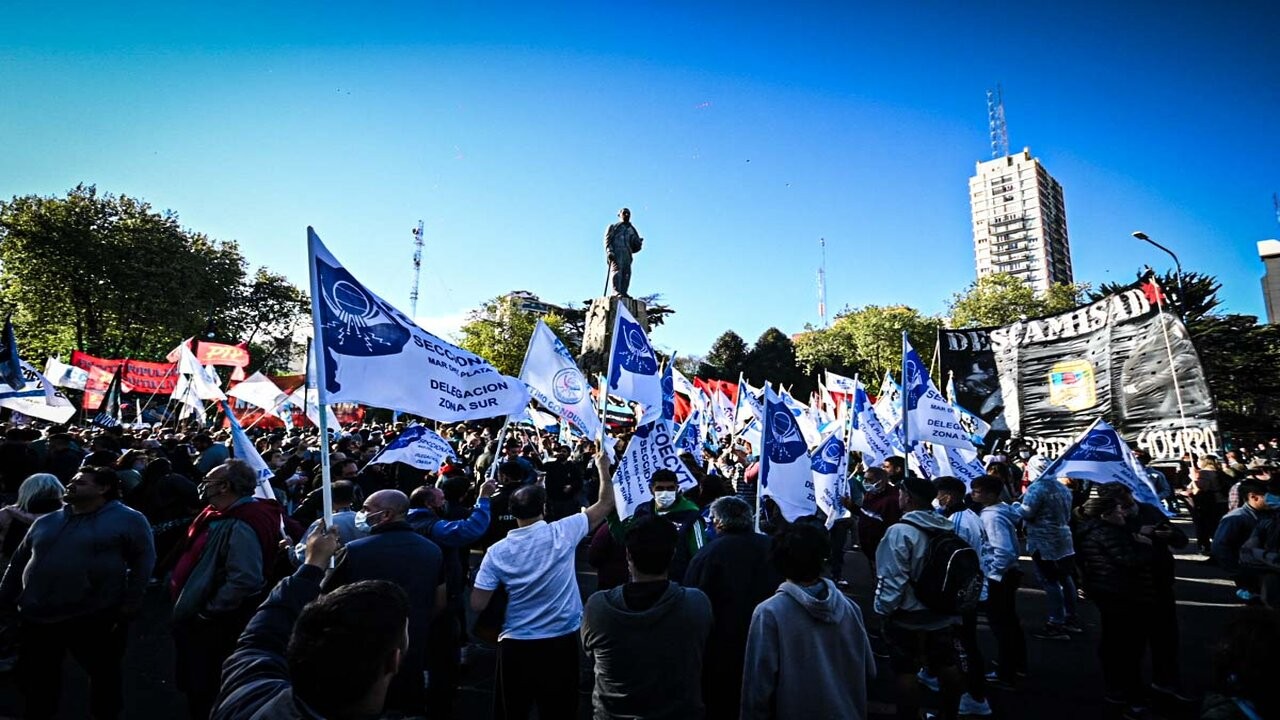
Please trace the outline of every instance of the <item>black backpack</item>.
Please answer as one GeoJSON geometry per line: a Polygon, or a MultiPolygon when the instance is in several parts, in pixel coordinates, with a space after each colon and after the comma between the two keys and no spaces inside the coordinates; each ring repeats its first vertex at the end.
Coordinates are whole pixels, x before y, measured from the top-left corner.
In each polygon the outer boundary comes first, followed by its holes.
{"type": "Polygon", "coordinates": [[[911,583],[917,599],[931,611],[946,615],[959,615],[975,611],[981,596],[984,580],[979,557],[975,549],[955,532],[925,527],[906,520],[902,521],[922,531],[927,538],[922,566],[918,577],[912,579],[911,583]]]}

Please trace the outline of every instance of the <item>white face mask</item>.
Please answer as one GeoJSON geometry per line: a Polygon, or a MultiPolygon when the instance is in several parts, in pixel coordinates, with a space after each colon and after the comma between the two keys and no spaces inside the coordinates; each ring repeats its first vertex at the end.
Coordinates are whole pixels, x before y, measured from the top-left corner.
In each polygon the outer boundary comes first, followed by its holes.
{"type": "MultiPolygon", "coordinates": [[[[368,522],[370,514],[363,510],[358,510],[354,520],[354,525],[358,532],[365,534],[370,533],[373,526],[368,522]]],[[[373,515],[379,515],[376,511],[373,515]]]]}
{"type": "Polygon", "coordinates": [[[940,512],[945,508],[939,499],[935,498],[932,502],[933,509],[937,512],[940,512]]]}
{"type": "Polygon", "coordinates": [[[659,491],[654,493],[655,497],[655,503],[658,508],[663,509],[669,508],[675,504],[678,493],[675,491],[659,491]]]}

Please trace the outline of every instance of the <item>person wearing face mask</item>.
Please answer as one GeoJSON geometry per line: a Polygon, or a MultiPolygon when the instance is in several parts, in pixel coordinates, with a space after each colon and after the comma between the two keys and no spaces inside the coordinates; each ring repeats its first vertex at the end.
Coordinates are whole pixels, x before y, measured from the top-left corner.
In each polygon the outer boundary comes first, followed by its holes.
{"type": "Polygon", "coordinates": [[[857,531],[859,547],[874,570],[877,549],[888,528],[899,520],[902,514],[898,501],[898,489],[891,484],[889,472],[883,467],[867,468],[864,479],[864,494],[862,503],[855,507],[858,514],[857,531]]]}
{"type": "Polygon", "coordinates": [[[442,551],[435,543],[416,532],[407,521],[409,498],[399,490],[384,489],[371,493],[355,516],[355,527],[368,535],[348,543],[337,553],[334,568],[322,584],[322,590],[327,592],[346,585],[365,580],[385,580],[393,582],[406,592],[409,602],[409,647],[387,691],[386,711],[418,716],[425,714],[426,694],[422,679],[426,663],[429,629],[432,619],[445,608],[447,599],[446,582],[442,551]]]}
{"type": "Polygon", "coordinates": [[[697,505],[682,494],[679,489],[677,476],[673,471],[661,469],[654,472],[650,480],[650,489],[654,499],[639,505],[632,517],[624,521],[618,519],[616,512],[609,514],[609,525],[613,543],[622,546],[630,524],[643,517],[656,515],[673,523],[677,528],[679,540],[669,571],[669,578],[674,582],[683,584],[685,572],[691,559],[706,544],[707,532],[706,524],[697,505]]]}
{"type": "Polygon", "coordinates": [[[198,486],[199,498],[208,504],[189,526],[170,580],[170,592],[174,602],[173,615],[177,686],[186,694],[192,718],[207,718],[219,688],[222,662],[231,654],[238,636],[275,581],[272,573],[282,532],[283,508],[275,501],[254,498],[258,474],[242,460],[230,460],[211,469],[198,486]]]}

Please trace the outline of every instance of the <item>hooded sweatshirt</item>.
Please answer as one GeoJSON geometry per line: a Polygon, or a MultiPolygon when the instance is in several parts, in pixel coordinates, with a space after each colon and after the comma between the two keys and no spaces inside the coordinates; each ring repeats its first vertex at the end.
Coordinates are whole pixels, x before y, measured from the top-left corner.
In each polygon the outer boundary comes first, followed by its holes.
{"type": "Polygon", "coordinates": [[[950,519],[929,511],[916,510],[906,513],[900,521],[889,527],[876,552],[876,566],[878,581],[875,594],[874,607],[878,614],[891,618],[894,623],[913,629],[938,629],[959,622],[959,616],[944,616],[930,611],[917,599],[911,584],[912,579],[918,578],[923,568],[928,537],[917,525],[936,530],[955,532],[950,519]]]}
{"type": "Polygon", "coordinates": [[[666,588],[654,602],[643,609],[633,609],[626,600],[626,588],[649,585],[643,582],[593,594],[587,601],[581,631],[584,649],[595,661],[595,682],[593,700],[594,718],[635,718],[658,719],[701,718],[705,714],[701,691],[702,661],[706,642],[711,630],[712,616],[710,601],[701,591],[668,582],[666,588]]]}
{"type": "Polygon", "coordinates": [[[867,687],[875,675],[875,663],[860,610],[829,579],[822,579],[819,584],[806,588],[789,581],[783,583],[772,597],[759,605],[753,615],[749,632],[744,671],[749,679],[742,684],[741,720],[760,720],[785,717],[818,720],[861,720],[867,717],[867,687]]]}

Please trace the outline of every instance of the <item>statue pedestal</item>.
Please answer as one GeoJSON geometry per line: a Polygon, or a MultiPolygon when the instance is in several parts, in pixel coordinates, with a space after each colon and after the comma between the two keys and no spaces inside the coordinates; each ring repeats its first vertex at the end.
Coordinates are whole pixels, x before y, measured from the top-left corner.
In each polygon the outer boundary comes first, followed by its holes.
{"type": "Polygon", "coordinates": [[[618,306],[623,304],[648,334],[650,330],[647,315],[647,304],[639,299],[609,296],[594,298],[587,309],[583,335],[582,352],[578,361],[579,366],[589,380],[596,374],[606,372],[611,339],[618,306]]]}

